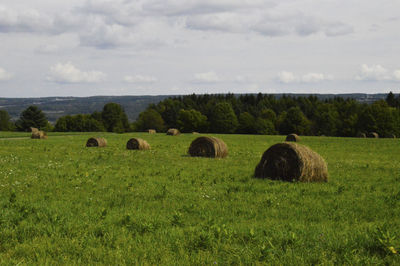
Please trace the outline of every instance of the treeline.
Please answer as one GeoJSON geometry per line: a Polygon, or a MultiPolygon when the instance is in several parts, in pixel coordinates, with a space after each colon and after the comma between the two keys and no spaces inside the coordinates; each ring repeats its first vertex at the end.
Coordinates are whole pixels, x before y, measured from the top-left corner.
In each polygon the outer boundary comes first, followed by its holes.
{"type": "Polygon", "coordinates": [[[145,131],[149,129],[155,129],[160,132],[164,132],[169,128],[177,128],[183,132],[199,132],[253,134],[283,134],[296,133],[301,135],[356,136],[361,133],[376,132],[381,136],[400,135],[400,94],[396,97],[393,93],[389,93],[385,100],[380,100],[370,104],[361,103],[353,99],[344,99],[340,97],[322,100],[315,96],[302,97],[284,96],[277,99],[274,95],[261,94],[255,95],[235,95],[231,94],[221,95],[194,95],[171,97],[156,104],[150,104],[146,110],[142,112],[134,123],[129,123],[124,110],[119,104],[109,103],[104,106],[102,111],[89,114],[68,115],[59,118],[53,126],[47,120],[42,111],[35,106],[31,106],[22,112],[20,117],[15,123],[11,122],[9,116],[6,111],[0,109],[0,130],[12,130],[29,131],[31,126],[47,131],[74,132],[95,132],[104,131],[120,133],[134,131],[145,131]]]}
{"type": "Polygon", "coordinates": [[[101,112],[95,112],[91,114],[87,114],[69,115],[61,117],[57,120],[54,126],[49,123],[44,113],[37,106],[30,106],[22,112],[19,119],[14,124],[10,119],[10,117],[6,111],[2,110],[0,112],[0,130],[5,131],[10,131],[14,130],[23,131],[30,131],[32,126],[33,127],[49,132],[49,131],[68,132],[99,132],[106,131],[119,133],[128,132],[133,130],[132,126],[129,122],[124,110],[119,104],[113,103],[106,104],[101,112]]]}
{"type": "Polygon", "coordinates": [[[400,135],[400,96],[396,96],[390,92],[384,100],[377,101],[372,104],[364,104],[352,99],[345,99],[338,97],[324,100],[320,100],[315,96],[302,97],[284,96],[277,98],[273,95],[259,94],[244,95],[236,96],[232,94],[220,95],[193,95],[173,97],[164,100],[157,104],[150,105],[139,117],[134,126],[135,130],[142,131],[152,128],[162,132],[167,128],[177,128],[184,132],[190,132],[194,131],[220,133],[257,134],[283,134],[296,133],[302,135],[317,135],[353,137],[363,132],[376,132],[382,136],[400,135]]]}

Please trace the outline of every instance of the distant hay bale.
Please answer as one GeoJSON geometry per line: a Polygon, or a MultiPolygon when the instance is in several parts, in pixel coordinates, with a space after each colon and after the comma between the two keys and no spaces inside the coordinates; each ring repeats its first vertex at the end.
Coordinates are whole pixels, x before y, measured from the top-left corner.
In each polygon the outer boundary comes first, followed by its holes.
{"type": "Polygon", "coordinates": [[[379,138],[379,134],[375,132],[369,132],[367,136],[369,138],[379,138]]]}
{"type": "Polygon", "coordinates": [[[155,134],[156,132],[156,130],[154,129],[149,129],[148,132],[150,134],[155,134]]]}
{"type": "Polygon", "coordinates": [[[166,134],[169,135],[175,136],[180,135],[180,131],[177,129],[172,128],[168,129],[168,130],[166,134]]]}
{"type": "Polygon", "coordinates": [[[192,132],[192,134],[201,134],[198,132],[192,132]]]}
{"type": "Polygon", "coordinates": [[[307,147],[301,144],[284,142],[286,143],[279,143],[272,146],[265,151],[260,161],[255,170],[255,177],[260,178],[267,178],[275,180],[308,182],[328,182],[328,175],[327,164],[321,156],[307,147]]]}
{"type": "Polygon", "coordinates": [[[106,139],[102,138],[95,138],[91,137],[93,138],[89,138],[86,144],[86,147],[105,147],[107,146],[107,142],[106,139]]]}
{"type": "Polygon", "coordinates": [[[188,153],[193,157],[204,157],[219,158],[223,158],[227,156],[228,154],[228,149],[226,144],[220,139],[213,137],[197,137],[191,144],[189,148],[188,153]]]}
{"type": "Polygon", "coordinates": [[[298,142],[300,141],[300,137],[296,134],[293,133],[288,135],[287,136],[285,141],[298,142]]]}
{"type": "Polygon", "coordinates": [[[359,132],[357,135],[358,138],[366,138],[367,136],[365,133],[359,132]]]}
{"type": "Polygon", "coordinates": [[[133,138],[129,139],[126,145],[126,148],[130,150],[148,150],[150,149],[150,145],[144,140],[140,138],[133,138]]]}
{"type": "Polygon", "coordinates": [[[40,131],[36,129],[37,130],[32,130],[31,138],[34,139],[46,139],[48,138],[46,132],[42,131],[40,131]]]}
{"type": "Polygon", "coordinates": [[[30,128],[32,133],[40,131],[39,130],[39,129],[32,127],[30,128]]]}

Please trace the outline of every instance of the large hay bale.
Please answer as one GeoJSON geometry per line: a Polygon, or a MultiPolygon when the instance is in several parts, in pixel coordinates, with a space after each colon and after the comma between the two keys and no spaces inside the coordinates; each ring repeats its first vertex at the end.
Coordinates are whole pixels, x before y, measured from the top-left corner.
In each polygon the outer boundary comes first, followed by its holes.
{"type": "Polygon", "coordinates": [[[102,138],[97,138],[91,137],[93,138],[89,138],[86,144],[86,147],[106,147],[107,143],[106,139],[102,138]]]}
{"type": "Polygon", "coordinates": [[[126,148],[130,150],[148,150],[150,149],[150,145],[144,140],[140,138],[133,138],[129,139],[126,145],[126,148]]]}
{"type": "Polygon", "coordinates": [[[375,132],[369,132],[367,136],[369,138],[379,138],[379,134],[375,132]]]}
{"type": "Polygon", "coordinates": [[[31,138],[34,139],[46,139],[48,138],[46,132],[42,131],[40,131],[36,129],[36,131],[34,130],[32,130],[31,138]]]}
{"type": "Polygon", "coordinates": [[[324,182],[328,181],[328,175],[327,164],[321,156],[304,145],[286,142],[284,143],[279,143],[272,146],[265,151],[261,159],[255,170],[255,177],[260,178],[267,178],[275,180],[308,182],[324,182]]]}
{"type": "Polygon", "coordinates": [[[40,131],[39,130],[39,129],[32,127],[30,127],[32,133],[40,131]]]}
{"type": "Polygon", "coordinates": [[[366,138],[367,136],[365,133],[359,132],[357,135],[358,138],[366,138]]]}
{"type": "Polygon", "coordinates": [[[156,130],[154,129],[149,129],[148,132],[150,134],[155,134],[156,132],[156,130]]]}
{"type": "Polygon", "coordinates": [[[285,141],[298,142],[300,141],[300,137],[296,134],[293,133],[288,135],[287,136],[285,141]]]}
{"type": "Polygon", "coordinates": [[[226,157],[228,154],[228,149],[225,143],[220,139],[213,137],[197,137],[191,144],[189,148],[188,153],[193,157],[203,157],[222,158],[226,157]]]}
{"type": "Polygon", "coordinates": [[[172,128],[168,129],[168,130],[166,134],[169,135],[175,136],[180,135],[180,131],[177,129],[172,128]]]}

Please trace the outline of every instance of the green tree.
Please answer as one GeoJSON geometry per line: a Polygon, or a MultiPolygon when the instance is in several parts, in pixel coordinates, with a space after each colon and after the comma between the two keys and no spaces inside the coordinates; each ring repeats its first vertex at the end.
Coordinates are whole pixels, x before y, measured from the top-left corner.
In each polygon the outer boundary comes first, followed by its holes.
{"type": "Polygon", "coordinates": [[[275,123],[277,118],[276,113],[271,109],[267,108],[262,110],[261,109],[260,116],[262,119],[270,120],[273,123],[275,123]]]}
{"type": "Polygon", "coordinates": [[[397,107],[397,100],[392,92],[390,91],[386,98],[386,101],[389,106],[393,107],[397,107]]]}
{"type": "Polygon", "coordinates": [[[121,133],[126,132],[130,130],[130,126],[128,120],[128,119],[123,109],[119,104],[113,103],[109,103],[104,106],[102,113],[102,119],[105,129],[109,132],[114,132],[121,133]]]}
{"type": "Polygon", "coordinates": [[[166,99],[158,104],[156,108],[157,112],[161,115],[165,123],[168,127],[174,127],[172,128],[178,127],[177,120],[180,109],[184,109],[184,106],[182,102],[181,103],[182,99],[178,100],[179,99],[166,99]]]}
{"type": "Polygon", "coordinates": [[[16,123],[18,130],[23,131],[30,131],[30,128],[33,127],[40,129],[46,128],[45,127],[49,124],[45,115],[38,107],[34,106],[30,106],[22,112],[19,119],[16,123]]]}
{"type": "Polygon", "coordinates": [[[339,115],[338,113],[332,104],[324,103],[326,104],[321,104],[316,108],[316,112],[314,113],[313,128],[313,133],[316,135],[337,136],[337,129],[339,121],[339,115]]]}
{"type": "Polygon", "coordinates": [[[379,133],[379,135],[384,136],[391,134],[398,134],[398,110],[394,108],[389,106],[387,102],[383,100],[374,103],[366,107],[366,110],[361,114],[359,118],[358,125],[362,132],[368,132],[373,131],[379,133]]]}
{"type": "Polygon", "coordinates": [[[134,124],[135,130],[138,131],[144,131],[150,129],[154,129],[161,132],[165,131],[165,124],[163,119],[159,113],[155,110],[150,108],[139,114],[139,116],[137,120],[134,124]]]}
{"type": "Polygon", "coordinates": [[[68,129],[67,120],[66,116],[64,116],[57,119],[54,129],[54,131],[59,132],[65,132],[69,131],[68,129]]]}
{"type": "Polygon", "coordinates": [[[297,107],[291,107],[287,112],[283,118],[281,123],[279,127],[279,132],[282,134],[287,134],[294,133],[304,135],[308,134],[310,130],[310,122],[305,116],[301,110],[297,107]]]}
{"type": "Polygon", "coordinates": [[[277,134],[277,131],[275,129],[275,127],[272,121],[258,117],[255,121],[255,130],[256,134],[269,135],[273,135],[277,134]]]}
{"type": "Polygon", "coordinates": [[[188,110],[181,109],[179,112],[177,119],[177,123],[180,130],[180,131],[185,132],[201,131],[205,131],[205,130],[207,126],[207,117],[194,109],[188,110]]]}
{"type": "Polygon", "coordinates": [[[254,134],[257,132],[255,126],[256,120],[251,114],[247,112],[244,112],[240,114],[238,120],[239,126],[238,124],[237,132],[241,134],[254,134]]]}
{"type": "Polygon", "coordinates": [[[211,117],[209,117],[210,122],[210,126],[211,132],[218,133],[234,133],[236,129],[238,126],[238,121],[236,116],[230,103],[226,102],[219,102],[214,106],[213,111],[211,115],[211,117]]]}
{"type": "Polygon", "coordinates": [[[10,131],[14,129],[14,126],[9,115],[7,111],[3,110],[0,110],[0,131],[10,131]]]}
{"type": "Polygon", "coordinates": [[[101,122],[100,122],[95,119],[90,115],[85,114],[87,115],[77,114],[79,115],[71,116],[67,115],[69,116],[60,117],[57,121],[54,128],[54,131],[63,132],[100,132],[105,131],[105,129],[101,122]]]}

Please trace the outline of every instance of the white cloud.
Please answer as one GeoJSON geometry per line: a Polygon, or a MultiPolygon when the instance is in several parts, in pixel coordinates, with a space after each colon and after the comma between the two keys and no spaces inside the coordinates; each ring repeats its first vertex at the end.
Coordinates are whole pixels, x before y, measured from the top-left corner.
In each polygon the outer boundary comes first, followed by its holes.
{"type": "Polygon", "coordinates": [[[139,75],[129,76],[129,75],[124,77],[124,81],[130,83],[153,83],[157,81],[157,78],[150,76],[139,75]]]}
{"type": "Polygon", "coordinates": [[[370,66],[366,64],[362,64],[360,68],[359,74],[355,76],[355,80],[364,81],[400,81],[400,69],[394,70],[395,71],[390,71],[381,65],[377,64],[378,65],[372,65],[370,66]]]}
{"type": "Polygon", "coordinates": [[[279,73],[278,74],[278,80],[283,83],[292,83],[297,81],[297,80],[296,76],[291,72],[283,71],[279,73]]]}
{"type": "Polygon", "coordinates": [[[239,83],[247,83],[251,82],[250,78],[248,76],[238,75],[234,78],[234,82],[239,83]]]}
{"type": "Polygon", "coordinates": [[[319,73],[310,73],[306,74],[301,77],[301,81],[305,83],[313,83],[330,80],[333,80],[333,76],[329,75],[327,75],[319,73]]]}
{"type": "Polygon", "coordinates": [[[55,65],[50,68],[50,75],[47,79],[50,81],[61,83],[91,83],[103,81],[105,78],[105,74],[99,71],[82,71],[74,66],[71,62],[64,63],[66,64],[59,63],[55,65]]]}
{"type": "Polygon", "coordinates": [[[6,69],[0,68],[0,81],[5,81],[10,80],[13,76],[14,75],[10,73],[5,70],[6,69]]]}
{"type": "Polygon", "coordinates": [[[379,65],[373,65],[369,66],[365,64],[361,65],[360,73],[355,77],[356,80],[375,81],[390,80],[391,78],[388,70],[386,69],[382,66],[378,64],[379,65]]]}
{"type": "Polygon", "coordinates": [[[290,83],[317,83],[319,82],[333,80],[333,76],[331,75],[327,75],[320,73],[315,73],[311,72],[303,75],[295,75],[294,73],[286,71],[279,72],[277,77],[279,82],[287,84],[290,83]]]}
{"type": "Polygon", "coordinates": [[[395,70],[393,73],[393,75],[394,79],[400,81],[400,68],[399,70],[395,70]]]}
{"type": "Polygon", "coordinates": [[[193,81],[197,83],[216,83],[222,81],[221,79],[215,72],[211,71],[210,72],[198,73],[197,72],[194,76],[194,80],[193,81]]]}

